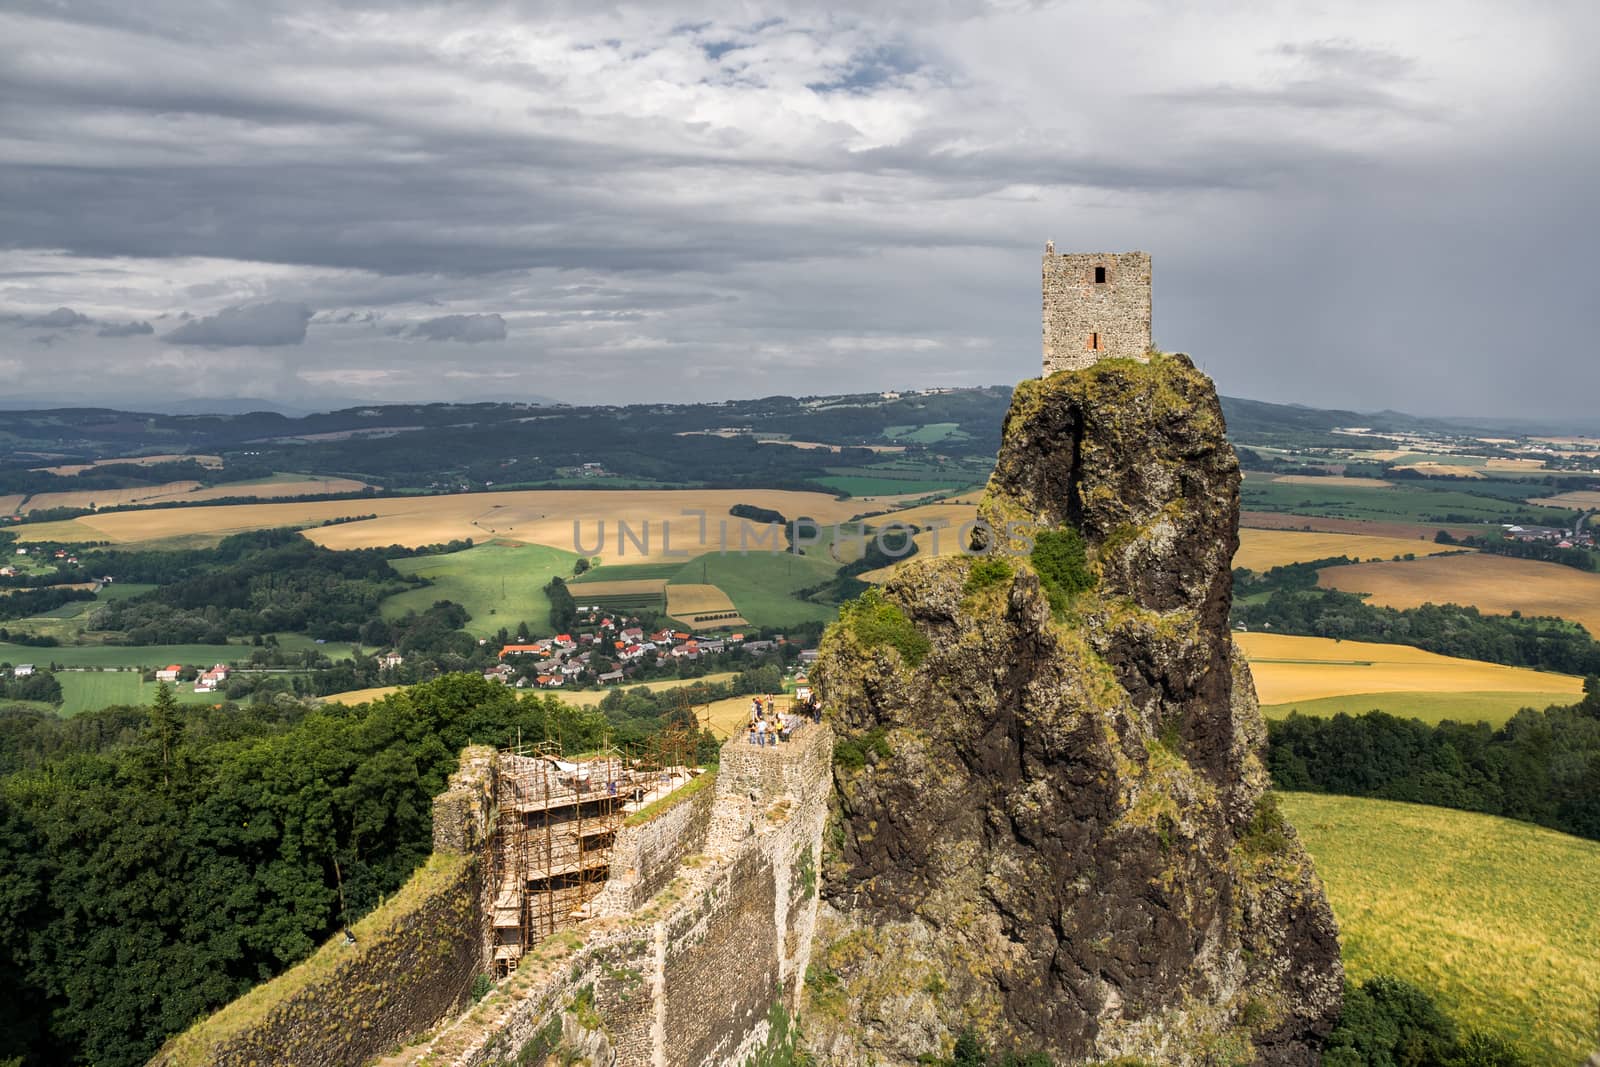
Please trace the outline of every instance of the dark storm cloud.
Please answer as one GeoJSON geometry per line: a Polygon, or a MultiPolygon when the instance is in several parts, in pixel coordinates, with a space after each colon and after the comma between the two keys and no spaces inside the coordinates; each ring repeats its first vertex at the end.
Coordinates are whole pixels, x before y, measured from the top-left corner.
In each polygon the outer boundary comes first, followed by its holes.
{"type": "Polygon", "coordinates": [[[408,336],[435,341],[456,341],[470,343],[501,341],[507,339],[506,321],[498,314],[457,314],[438,317],[418,323],[409,329],[408,336]]]}
{"type": "Polygon", "coordinates": [[[1540,0],[1515,10],[1470,0],[1324,6],[1289,2],[1270,18],[1254,5],[1070,5],[882,0],[845,10],[805,0],[705,6],[686,19],[681,5],[467,0],[451,5],[343,0],[265,0],[258,4],[19,0],[0,13],[0,273],[14,329],[0,331],[0,362],[35,329],[51,331],[56,374],[84,391],[139,389],[146,367],[175,366],[294,402],[339,393],[385,400],[526,386],[581,401],[1010,381],[1037,370],[1037,257],[1045,237],[1065,248],[1143,248],[1155,254],[1157,340],[1193,352],[1230,393],[1365,407],[1583,412],[1600,373],[1572,356],[1600,325],[1584,284],[1595,228],[1596,147],[1583,108],[1600,84],[1583,46],[1597,28],[1591,7],[1540,0]],[[494,341],[441,373],[436,341],[494,341]],[[34,321],[56,306],[82,321],[34,321]]]}
{"type": "Polygon", "coordinates": [[[229,308],[214,315],[185,322],[164,336],[163,340],[174,344],[226,347],[298,345],[306,339],[306,326],[313,314],[305,305],[286,302],[270,302],[229,308]]]}

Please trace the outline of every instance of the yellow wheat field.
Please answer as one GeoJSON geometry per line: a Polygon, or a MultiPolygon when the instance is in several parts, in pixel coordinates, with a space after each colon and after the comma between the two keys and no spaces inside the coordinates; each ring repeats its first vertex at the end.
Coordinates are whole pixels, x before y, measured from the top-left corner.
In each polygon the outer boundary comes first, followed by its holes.
{"type": "Polygon", "coordinates": [[[713,584],[671,584],[666,586],[668,615],[692,625],[705,616],[730,616],[716,620],[721,625],[741,625],[746,621],[738,615],[734,604],[725,592],[713,584]]]}
{"type": "Polygon", "coordinates": [[[812,492],[752,489],[744,490],[540,490],[335,501],[248,504],[93,515],[66,522],[18,526],[15,530],[21,540],[106,540],[123,545],[183,538],[214,537],[276,526],[315,526],[329,519],[376,514],[376,518],[307,530],[308,538],[333,549],[423,545],[470,538],[478,542],[495,539],[574,550],[574,522],[578,523],[579,552],[616,564],[664,561],[717,550],[718,523],[726,518],[733,550],[738,548],[739,522],[729,516],[729,508],[740,503],[775,509],[787,516],[809,515],[825,525],[846,520],[862,508],[860,502],[812,492]],[[708,538],[700,541],[700,519],[683,511],[705,511],[708,538]],[[618,529],[619,520],[644,544],[642,548],[618,529]],[[604,545],[596,548],[603,523],[604,545]],[[662,533],[670,527],[670,543],[662,533]]]}
{"type": "Polygon", "coordinates": [[[1407,646],[1259,633],[1234,634],[1250,664],[1260,703],[1268,705],[1346,695],[1410,692],[1442,693],[1473,692],[1543,693],[1555,699],[1580,699],[1583,680],[1578,677],[1443,656],[1407,646]]]}
{"type": "Polygon", "coordinates": [[[1459,546],[1441,546],[1428,539],[1322,532],[1252,529],[1240,529],[1240,546],[1234,557],[1233,565],[1261,572],[1277,566],[1342,556],[1358,559],[1388,558],[1409,553],[1423,556],[1460,550],[1459,546]]]}
{"type": "Polygon", "coordinates": [[[18,508],[25,498],[25,494],[11,494],[9,495],[0,495],[0,516],[16,514],[18,508]]]}
{"type": "Polygon", "coordinates": [[[1395,562],[1361,564],[1326,568],[1320,572],[1319,585],[1351,592],[1369,593],[1371,603],[1399,608],[1413,607],[1425,603],[1474,605],[1485,613],[1558,616],[1584,625],[1592,635],[1600,635],[1600,575],[1560,565],[1479,553],[1395,562]]]}
{"type": "Polygon", "coordinates": [[[78,508],[101,508],[137,504],[146,505],[179,502],[196,502],[244,497],[269,499],[280,497],[357,492],[367,487],[366,483],[352,479],[306,477],[291,480],[231,483],[205,488],[195,481],[181,481],[152,486],[107,490],[79,490],[35,494],[26,498],[25,512],[63,507],[78,508]]]}

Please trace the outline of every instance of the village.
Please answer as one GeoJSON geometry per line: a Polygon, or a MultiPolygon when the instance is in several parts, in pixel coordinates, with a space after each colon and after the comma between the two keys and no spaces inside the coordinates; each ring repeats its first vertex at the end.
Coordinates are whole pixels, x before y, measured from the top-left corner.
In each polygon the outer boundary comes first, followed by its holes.
{"type": "MultiPolygon", "coordinates": [[[[640,617],[606,613],[597,608],[580,608],[573,631],[532,639],[521,636],[499,648],[498,665],[484,672],[483,678],[522,688],[559,689],[588,685],[611,686],[679,672],[664,670],[714,660],[730,662],[770,657],[783,661],[795,658],[803,667],[816,659],[815,649],[802,649],[792,656],[791,641],[783,634],[747,639],[745,633],[705,636],[668,626],[647,631],[640,617]]],[[[393,652],[379,660],[388,668],[399,667],[404,658],[393,652]]]]}

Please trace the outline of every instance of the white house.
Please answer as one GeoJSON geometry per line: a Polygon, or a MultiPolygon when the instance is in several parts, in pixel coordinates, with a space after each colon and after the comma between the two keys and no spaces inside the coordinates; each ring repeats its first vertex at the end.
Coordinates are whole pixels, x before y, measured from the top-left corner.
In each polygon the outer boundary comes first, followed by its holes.
{"type": "Polygon", "coordinates": [[[182,670],[181,665],[170,665],[155,672],[155,677],[158,682],[176,682],[182,670]]]}
{"type": "Polygon", "coordinates": [[[15,677],[24,677],[32,675],[35,671],[34,665],[30,664],[19,664],[14,667],[12,672],[15,677]]]}

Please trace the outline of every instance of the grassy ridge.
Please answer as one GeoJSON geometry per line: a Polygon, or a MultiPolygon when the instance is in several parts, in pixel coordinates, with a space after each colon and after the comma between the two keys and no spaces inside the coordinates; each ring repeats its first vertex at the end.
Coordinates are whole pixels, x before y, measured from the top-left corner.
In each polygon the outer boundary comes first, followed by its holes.
{"type": "Polygon", "coordinates": [[[1282,795],[1282,806],[1314,859],[1337,918],[1348,977],[1354,981],[1389,973],[1435,992],[1441,1004],[1466,1026],[1491,1032],[1522,1048],[1539,1063],[1578,1063],[1593,1047],[1596,1003],[1600,1003],[1600,970],[1595,957],[1600,931],[1600,844],[1511,820],[1432,807],[1366,799],[1291,793],[1282,795]]]}

